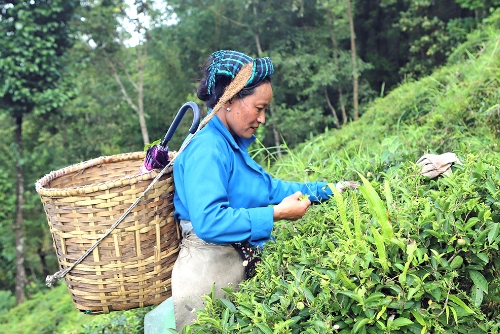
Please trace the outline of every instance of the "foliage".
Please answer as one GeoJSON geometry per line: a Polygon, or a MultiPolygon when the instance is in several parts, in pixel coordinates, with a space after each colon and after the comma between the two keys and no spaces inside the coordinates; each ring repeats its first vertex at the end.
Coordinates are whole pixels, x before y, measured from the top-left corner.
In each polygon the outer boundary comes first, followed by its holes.
{"type": "Polygon", "coordinates": [[[143,333],[145,314],[150,311],[152,307],[114,312],[107,314],[92,316],[86,315],[75,308],[73,302],[65,284],[61,284],[47,292],[39,291],[28,301],[14,308],[15,300],[10,291],[0,291],[0,333],[62,333],[88,334],[97,333],[143,333]]]}
{"type": "MultiPolygon", "coordinates": [[[[216,300],[206,297],[208,307],[199,314],[198,323],[190,327],[192,333],[257,331],[280,333],[318,332],[333,333],[428,332],[485,333],[497,331],[499,279],[498,245],[500,241],[500,218],[495,212],[500,204],[496,199],[499,191],[500,173],[497,167],[500,157],[497,153],[468,154],[464,152],[464,166],[456,169],[451,177],[430,181],[419,176],[416,166],[411,162],[402,163],[398,168],[385,173],[379,170],[370,170],[370,181],[361,176],[364,184],[359,193],[335,194],[335,199],[314,209],[314,214],[301,222],[278,225],[275,231],[277,243],[268,245],[257,277],[243,284],[241,293],[229,292],[228,299],[216,300]]],[[[343,161],[344,167],[348,169],[348,161],[343,161]]]]}
{"type": "Polygon", "coordinates": [[[48,292],[41,290],[36,293],[31,299],[26,301],[22,304],[12,308],[6,313],[0,315],[0,332],[5,333],[41,333],[77,333],[74,329],[76,324],[83,324],[89,321],[89,317],[82,314],[73,306],[73,302],[65,284],[61,284],[48,292]]]}
{"type": "MultiPolygon", "coordinates": [[[[496,153],[500,131],[498,43],[499,15],[492,10],[500,5],[497,0],[480,1],[470,0],[423,1],[409,0],[355,0],[355,25],[361,74],[361,120],[334,132],[333,108],[339,113],[344,102],[348,114],[352,108],[348,29],[342,0],[297,1],[221,0],[171,0],[162,8],[165,20],[155,21],[143,45],[147,51],[144,68],[144,106],[151,140],[162,138],[179,107],[188,100],[198,101],[194,93],[199,68],[210,53],[218,49],[236,49],[257,57],[259,41],[263,56],[271,56],[276,65],[274,111],[276,124],[289,154],[286,160],[274,161],[275,139],[270,126],[258,128],[262,146],[255,153],[276,175],[289,179],[360,179],[354,170],[364,172],[381,199],[385,199],[381,186],[389,176],[398,177],[398,169],[409,170],[420,154],[462,149],[462,159],[486,149],[496,153]],[[448,65],[433,74],[418,81],[413,80],[443,64],[449,54],[448,65]],[[465,44],[457,44],[484,19],[486,23],[474,32],[465,44]],[[333,35],[337,38],[338,53],[334,52],[333,35]],[[371,100],[389,93],[390,97],[371,100]]],[[[24,207],[25,259],[24,266],[28,272],[26,292],[30,298],[39,298],[45,276],[58,268],[45,215],[33,186],[36,180],[50,171],[99,156],[142,150],[141,134],[135,114],[125,102],[103,56],[103,49],[136,79],[136,47],[125,47],[118,42],[128,34],[115,29],[126,15],[123,0],[83,1],[75,17],[69,14],[78,1],[48,1],[0,2],[1,43],[0,86],[3,101],[0,107],[0,203],[0,290],[13,290],[15,279],[15,240],[12,230],[15,207],[15,162],[20,162],[25,173],[24,207]],[[22,135],[25,153],[22,158],[14,142],[15,123],[11,117],[23,112],[22,135]],[[45,15],[50,19],[76,19],[67,24],[53,24],[46,29],[37,18],[45,15]],[[33,98],[36,109],[11,109],[14,98],[27,103],[33,98]],[[68,55],[60,57],[72,37],[78,39],[68,55]],[[74,35],[58,34],[69,28],[74,35]],[[56,84],[64,70],[65,80],[56,84]],[[51,38],[45,29],[58,35],[51,38]],[[94,44],[86,42],[92,35],[94,44]]],[[[87,329],[93,331],[126,328],[119,313],[96,319],[87,329]]],[[[357,194],[356,202],[351,197],[341,198],[348,205],[356,203],[364,217],[371,212],[363,195],[357,194]]],[[[180,145],[191,121],[182,122],[170,146],[175,149],[180,145]]],[[[6,321],[30,322],[15,316],[2,319],[0,331],[21,328],[6,321]]],[[[328,210],[328,216],[338,215],[335,200],[314,210],[328,210]]],[[[130,312],[125,315],[133,328],[140,328],[140,321],[130,312]]],[[[488,301],[498,282],[492,280],[482,300],[488,301]]],[[[70,326],[56,321],[59,332],[78,331],[70,326]]],[[[309,306],[307,300],[299,300],[296,305],[306,310],[309,306]]],[[[397,201],[401,190],[393,185],[391,190],[397,201]]],[[[74,321],[77,328],[89,319],[85,317],[74,321]]],[[[371,249],[375,256],[383,256],[383,249],[371,249]]],[[[47,324],[35,317],[42,332],[47,324]]],[[[421,186],[426,192],[431,185],[422,180],[421,186]]],[[[135,1],[140,8],[151,1],[135,1]]],[[[367,228],[367,236],[373,237],[377,233],[367,228]]],[[[270,260],[276,250],[269,245],[270,260]]],[[[309,225],[316,217],[311,209],[309,225]]],[[[378,270],[382,264],[375,262],[370,264],[378,270]]],[[[214,320],[222,309],[216,306],[214,320]]],[[[385,256],[390,258],[392,249],[387,249],[385,256]]],[[[46,311],[26,310],[37,314],[46,311]]]]}
{"type": "Polygon", "coordinates": [[[4,314],[14,307],[16,303],[15,296],[13,296],[11,291],[7,290],[0,290],[0,315],[4,314]]]}
{"type": "MultiPolygon", "coordinates": [[[[11,284],[15,275],[12,269],[14,265],[15,251],[11,246],[13,243],[11,229],[11,222],[15,209],[15,203],[13,194],[12,183],[10,182],[8,173],[4,170],[0,172],[0,290],[14,288],[11,284]]],[[[0,307],[0,313],[10,305],[8,291],[1,291],[5,294],[4,298],[0,297],[0,301],[5,299],[6,303],[0,307]]]]}
{"type": "Polygon", "coordinates": [[[59,90],[56,85],[61,77],[61,65],[59,58],[70,45],[67,22],[71,17],[77,2],[73,1],[41,1],[37,3],[1,1],[0,5],[1,17],[0,23],[4,34],[0,51],[0,80],[2,84],[0,88],[0,107],[11,112],[14,116],[24,112],[31,112],[34,107],[40,114],[50,111],[62,105],[68,98],[64,91],[59,90]]]}
{"type": "Polygon", "coordinates": [[[491,29],[478,48],[469,45],[465,59],[436,72],[432,76],[403,85],[373,104],[360,121],[334,132],[323,135],[291,152],[288,158],[275,163],[275,173],[284,178],[302,180],[318,179],[335,180],[355,179],[363,182],[359,192],[335,193],[331,201],[313,207],[310,215],[298,222],[275,224],[276,243],[267,245],[257,276],[241,285],[240,292],[227,291],[227,298],[218,300],[206,296],[206,308],[198,313],[198,321],[185,331],[196,333],[231,332],[296,333],[308,332],[352,333],[426,333],[490,333],[499,331],[500,262],[499,257],[500,230],[499,201],[500,178],[498,141],[484,111],[498,106],[497,92],[500,88],[498,78],[498,30],[491,29]],[[452,176],[431,180],[421,177],[414,162],[424,152],[437,153],[456,151],[464,165],[455,165],[452,176]]]}
{"type": "Polygon", "coordinates": [[[109,314],[98,316],[90,322],[84,326],[83,330],[79,331],[80,334],[92,334],[97,333],[108,334],[119,334],[140,333],[144,332],[144,315],[151,310],[151,306],[146,308],[134,309],[125,311],[113,312],[109,314]]]}
{"type": "MultiPolygon", "coordinates": [[[[8,125],[13,118],[15,127],[11,125],[14,135],[13,155],[7,155],[12,157],[10,169],[15,165],[16,201],[15,223],[11,224],[15,232],[15,252],[16,256],[15,267],[16,279],[12,282],[15,286],[17,303],[23,302],[25,294],[26,270],[24,266],[25,257],[24,236],[25,223],[23,217],[24,195],[29,196],[30,191],[24,192],[24,179],[26,163],[23,138],[23,123],[27,115],[34,114],[42,118],[61,107],[72,97],[72,91],[64,83],[62,76],[64,69],[61,59],[65,52],[71,45],[70,28],[68,24],[79,1],[34,1],[30,2],[2,1],[0,5],[0,28],[3,33],[0,54],[0,113],[11,117],[6,119],[8,125]]],[[[41,265],[45,265],[43,256],[40,256],[41,265]]]]}

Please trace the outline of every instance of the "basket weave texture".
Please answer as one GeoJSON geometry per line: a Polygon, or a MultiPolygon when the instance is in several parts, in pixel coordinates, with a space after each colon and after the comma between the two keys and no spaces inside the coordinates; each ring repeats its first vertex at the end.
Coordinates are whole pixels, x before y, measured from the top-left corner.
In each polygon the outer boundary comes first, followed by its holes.
{"type": "MultiPolygon", "coordinates": [[[[171,167],[153,186],[125,218],[85,259],[66,274],[65,279],[75,305],[80,310],[88,314],[98,314],[159,304],[171,296],[171,273],[179,251],[180,233],[173,217],[173,199],[174,185],[171,167]]],[[[158,174],[156,170],[142,175],[137,175],[145,157],[145,152],[136,152],[97,158],[55,171],[37,181],[36,188],[44,207],[53,239],[53,243],[61,269],[69,268],[94,244],[98,241],[144,192],[158,174]]]]}

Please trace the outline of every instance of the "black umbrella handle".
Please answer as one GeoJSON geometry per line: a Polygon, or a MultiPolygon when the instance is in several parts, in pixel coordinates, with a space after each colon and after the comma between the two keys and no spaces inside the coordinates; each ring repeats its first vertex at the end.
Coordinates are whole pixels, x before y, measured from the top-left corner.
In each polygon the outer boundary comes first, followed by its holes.
{"type": "Polygon", "coordinates": [[[189,130],[190,133],[193,134],[195,133],[199,126],[200,120],[200,112],[199,108],[197,104],[193,102],[186,102],[180,109],[175,117],[164,138],[160,144],[161,147],[165,148],[173,136],[180,122],[187,111],[187,110],[192,109],[194,114],[193,122],[189,130]]]}

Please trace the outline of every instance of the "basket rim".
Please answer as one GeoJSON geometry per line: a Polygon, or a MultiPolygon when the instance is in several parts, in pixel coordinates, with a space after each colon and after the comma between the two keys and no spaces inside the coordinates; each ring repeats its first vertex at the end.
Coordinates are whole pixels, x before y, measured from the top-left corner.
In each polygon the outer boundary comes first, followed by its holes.
{"type": "MultiPolygon", "coordinates": [[[[114,180],[105,181],[98,183],[75,187],[57,188],[45,188],[45,186],[54,180],[67,174],[79,171],[83,171],[88,168],[105,164],[130,160],[137,160],[145,158],[147,152],[141,151],[133,152],[104,156],[81,162],[53,171],[36,181],[35,186],[37,193],[41,196],[56,197],[60,197],[76,195],[83,195],[99,191],[103,191],[122,186],[137,184],[138,182],[152,180],[158,175],[160,170],[152,170],[146,173],[140,174],[135,174],[127,176],[114,180]]],[[[168,152],[172,159],[174,152],[168,152]]],[[[170,166],[169,172],[173,169],[170,166]]]]}

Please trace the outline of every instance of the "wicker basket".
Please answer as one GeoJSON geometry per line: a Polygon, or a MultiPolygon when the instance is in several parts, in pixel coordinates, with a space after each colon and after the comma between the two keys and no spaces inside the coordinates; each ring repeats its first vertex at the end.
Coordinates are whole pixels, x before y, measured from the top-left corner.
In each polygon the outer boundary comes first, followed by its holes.
{"type": "MultiPolygon", "coordinates": [[[[173,217],[173,196],[174,186],[171,168],[156,182],[135,207],[124,219],[85,259],[66,274],[65,279],[75,305],[80,310],[88,314],[97,314],[159,304],[171,296],[171,273],[178,254],[180,239],[179,231],[173,217]]],[[[145,156],[144,151],[97,158],[55,171],[37,181],[36,188],[45,209],[60,267],[65,270],[73,264],[103,236],[144,192],[158,173],[154,171],[141,175],[137,174],[145,156]]]]}

